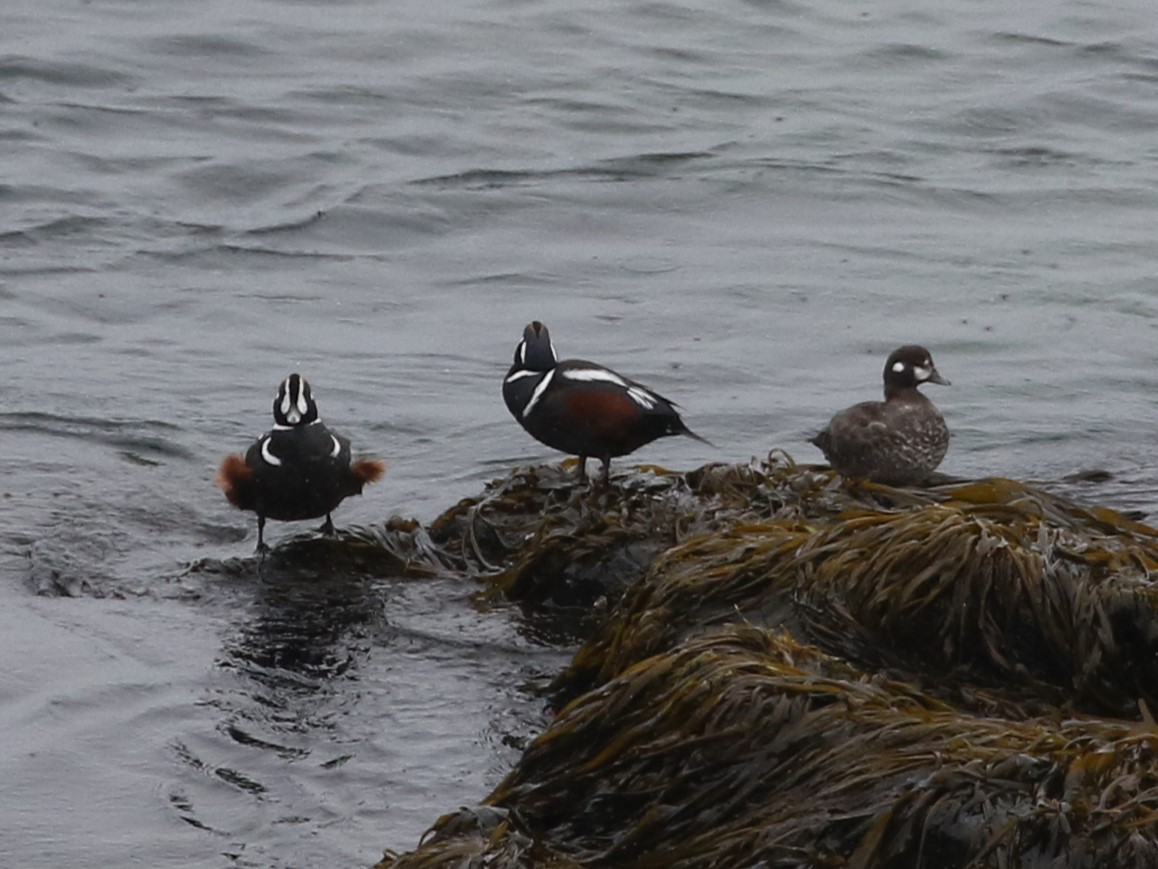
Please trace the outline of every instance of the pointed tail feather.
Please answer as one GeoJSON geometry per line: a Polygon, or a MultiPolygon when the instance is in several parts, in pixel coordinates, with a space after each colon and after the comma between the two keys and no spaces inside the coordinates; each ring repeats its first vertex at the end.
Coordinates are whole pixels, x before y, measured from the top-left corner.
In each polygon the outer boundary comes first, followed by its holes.
{"type": "Polygon", "coordinates": [[[697,434],[685,425],[679,433],[713,448],[717,446],[709,440],[697,434]]]}

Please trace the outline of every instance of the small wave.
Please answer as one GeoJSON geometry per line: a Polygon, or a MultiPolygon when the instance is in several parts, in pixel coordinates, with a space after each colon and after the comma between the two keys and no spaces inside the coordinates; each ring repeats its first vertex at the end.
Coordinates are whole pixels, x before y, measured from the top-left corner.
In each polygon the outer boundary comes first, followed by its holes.
{"type": "Polygon", "coordinates": [[[151,454],[168,458],[195,459],[195,454],[164,434],[147,434],[151,429],[160,432],[179,432],[180,428],[167,422],[140,420],[114,420],[90,417],[69,417],[43,412],[26,412],[0,413],[0,431],[33,432],[53,436],[73,438],[102,443],[132,453],[136,459],[144,458],[151,454]]]}
{"type": "Polygon", "coordinates": [[[118,87],[127,88],[138,83],[137,78],[107,68],[90,64],[69,63],[15,55],[0,58],[0,82],[24,80],[29,79],[49,84],[88,88],[101,87],[118,87]]]}
{"type": "Polygon", "coordinates": [[[558,178],[577,178],[599,180],[623,180],[662,176],[669,167],[678,166],[716,157],[712,151],[690,151],[686,152],[652,152],[607,159],[591,165],[559,169],[529,170],[474,169],[452,174],[433,176],[412,181],[414,186],[436,186],[444,188],[495,189],[537,184],[558,178]]]}

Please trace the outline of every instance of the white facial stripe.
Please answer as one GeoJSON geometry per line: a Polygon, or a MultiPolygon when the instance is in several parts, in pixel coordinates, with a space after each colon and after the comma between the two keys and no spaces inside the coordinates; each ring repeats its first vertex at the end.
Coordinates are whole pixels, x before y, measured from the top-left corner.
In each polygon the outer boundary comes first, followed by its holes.
{"type": "Polygon", "coordinates": [[[553,343],[549,337],[548,342],[550,349],[552,361],[553,360],[557,361],[558,357],[554,348],[553,343]]]}
{"type": "Polygon", "coordinates": [[[526,377],[536,377],[540,376],[544,373],[540,371],[520,370],[513,373],[506,378],[504,382],[507,384],[526,377]]]}
{"type": "Polygon", "coordinates": [[[261,455],[264,461],[270,465],[275,466],[281,466],[282,462],[269,450],[270,441],[270,437],[264,437],[261,443],[261,455]]]}
{"type": "Polygon", "coordinates": [[[522,340],[519,344],[517,353],[520,364],[526,364],[526,341],[522,340]]]}
{"type": "Polygon", "coordinates": [[[524,408],[521,415],[525,420],[528,416],[543,394],[551,382],[557,369],[550,369],[535,388],[528,403],[524,408]]]}
{"type": "Polygon", "coordinates": [[[304,417],[308,410],[308,403],[304,388],[298,395],[296,405],[300,417],[304,417]]]}
{"type": "Polygon", "coordinates": [[[900,373],[904,372],[907,364],[901,361],[896,361],[892,367],[892,371],[896,373],[900,373]]]}
{"type": "Polygon", "coordinates": [[[648,410],[653,409],[656,405],[656,397],[652,395],[649,391],[639,386],[633,385],[628,388],[627,393],[637,404],[648,410]]]}
{"type": "Polygon", "coordinates": [[[562,372],[562,376],[567,379],[576,381],[599,382],[609,382],[624,388],[629,388],[629,384],[621,377],[610,371],[599,369],[567,369],[562,372]]]}
{"type": "Polygon", "coordinates": [[[914,374],[917,380],[921,382],[928,380],[932,374],[932,367],[914,367],[914,374]]]}
{"type": "Polygon", "coordinates": [[[282,396],[280,407],[281,414],[286,417],[289,413],[291,408],[291,402],[288,385],[284,384],[286,388],[282,396]]]}
{"type": "Polygon", "coordinates": [[[333,448],[330,454],[330,458],[337,458],[341,450],[341,446],[339,442],[336,437],[331,434],[331,439],[333,443],[333,448]]]}

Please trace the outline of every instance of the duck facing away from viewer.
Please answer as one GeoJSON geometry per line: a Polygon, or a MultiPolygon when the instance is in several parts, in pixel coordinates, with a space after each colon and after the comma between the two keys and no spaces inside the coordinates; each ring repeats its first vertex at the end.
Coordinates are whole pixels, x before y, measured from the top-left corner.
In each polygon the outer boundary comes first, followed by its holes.
{"type": "Polygon", "coordinates": [[[334,533],[330,513],[348,496],[360,494],[365,485],[379,480],[385,474],[385,464],[379,460],[361,459],[351,462],[350,441],[327,428],[322,422],[308,382],[295,372],[281,382],[273,406],[274,428],[254,441],[244,456],[233,454],[223,460],[214,480],[231,504],[239,509],[256,512],[258,521],[258,553],[267,551],[262,535],[266,519],[292,521],[326,517],[321,532],[328,534],[334,533]]]}
{"type": "Polygon", "coordinates": [[[503,398],[510,412],[531,436],[551,448],[579,457],[579,480],[586,480],[586,459],[595,457],[602,462],[601,483],[607,485],[611,458],[628,454],[661,437],[683,435],[711,445],[685,425],[672,402],[648,388],[605,367],[582,360],[558,361],[546,326],[536,320],[526,327],[514,355],[514,361],[503,382],[503,398]]]}
{"type": "Polygon", "coordinates": [[[831,465],[843,478],[865,478],[873,482],[899,486],[921,483],[938,467],[948,449],[950,433],[940,412],[916,387],[924,383],[950,385],[938,372],[927,349],[916,345],[904,345],[888,356],[883,373],[885,401],[862,402],[837,413],[826,428],[809,441],[820,448],[831,465]]]}

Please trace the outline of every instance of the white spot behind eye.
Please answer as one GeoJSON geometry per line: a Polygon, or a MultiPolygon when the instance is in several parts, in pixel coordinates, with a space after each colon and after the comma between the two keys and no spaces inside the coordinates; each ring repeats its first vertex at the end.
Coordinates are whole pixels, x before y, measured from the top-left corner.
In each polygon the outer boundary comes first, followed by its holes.
{"type": "Polygon", "coordinates": [[[906,368],[906,364],[902,361],[896,361],[892,367],[892,371],[896,373],[902,373],[906,368]]]}

